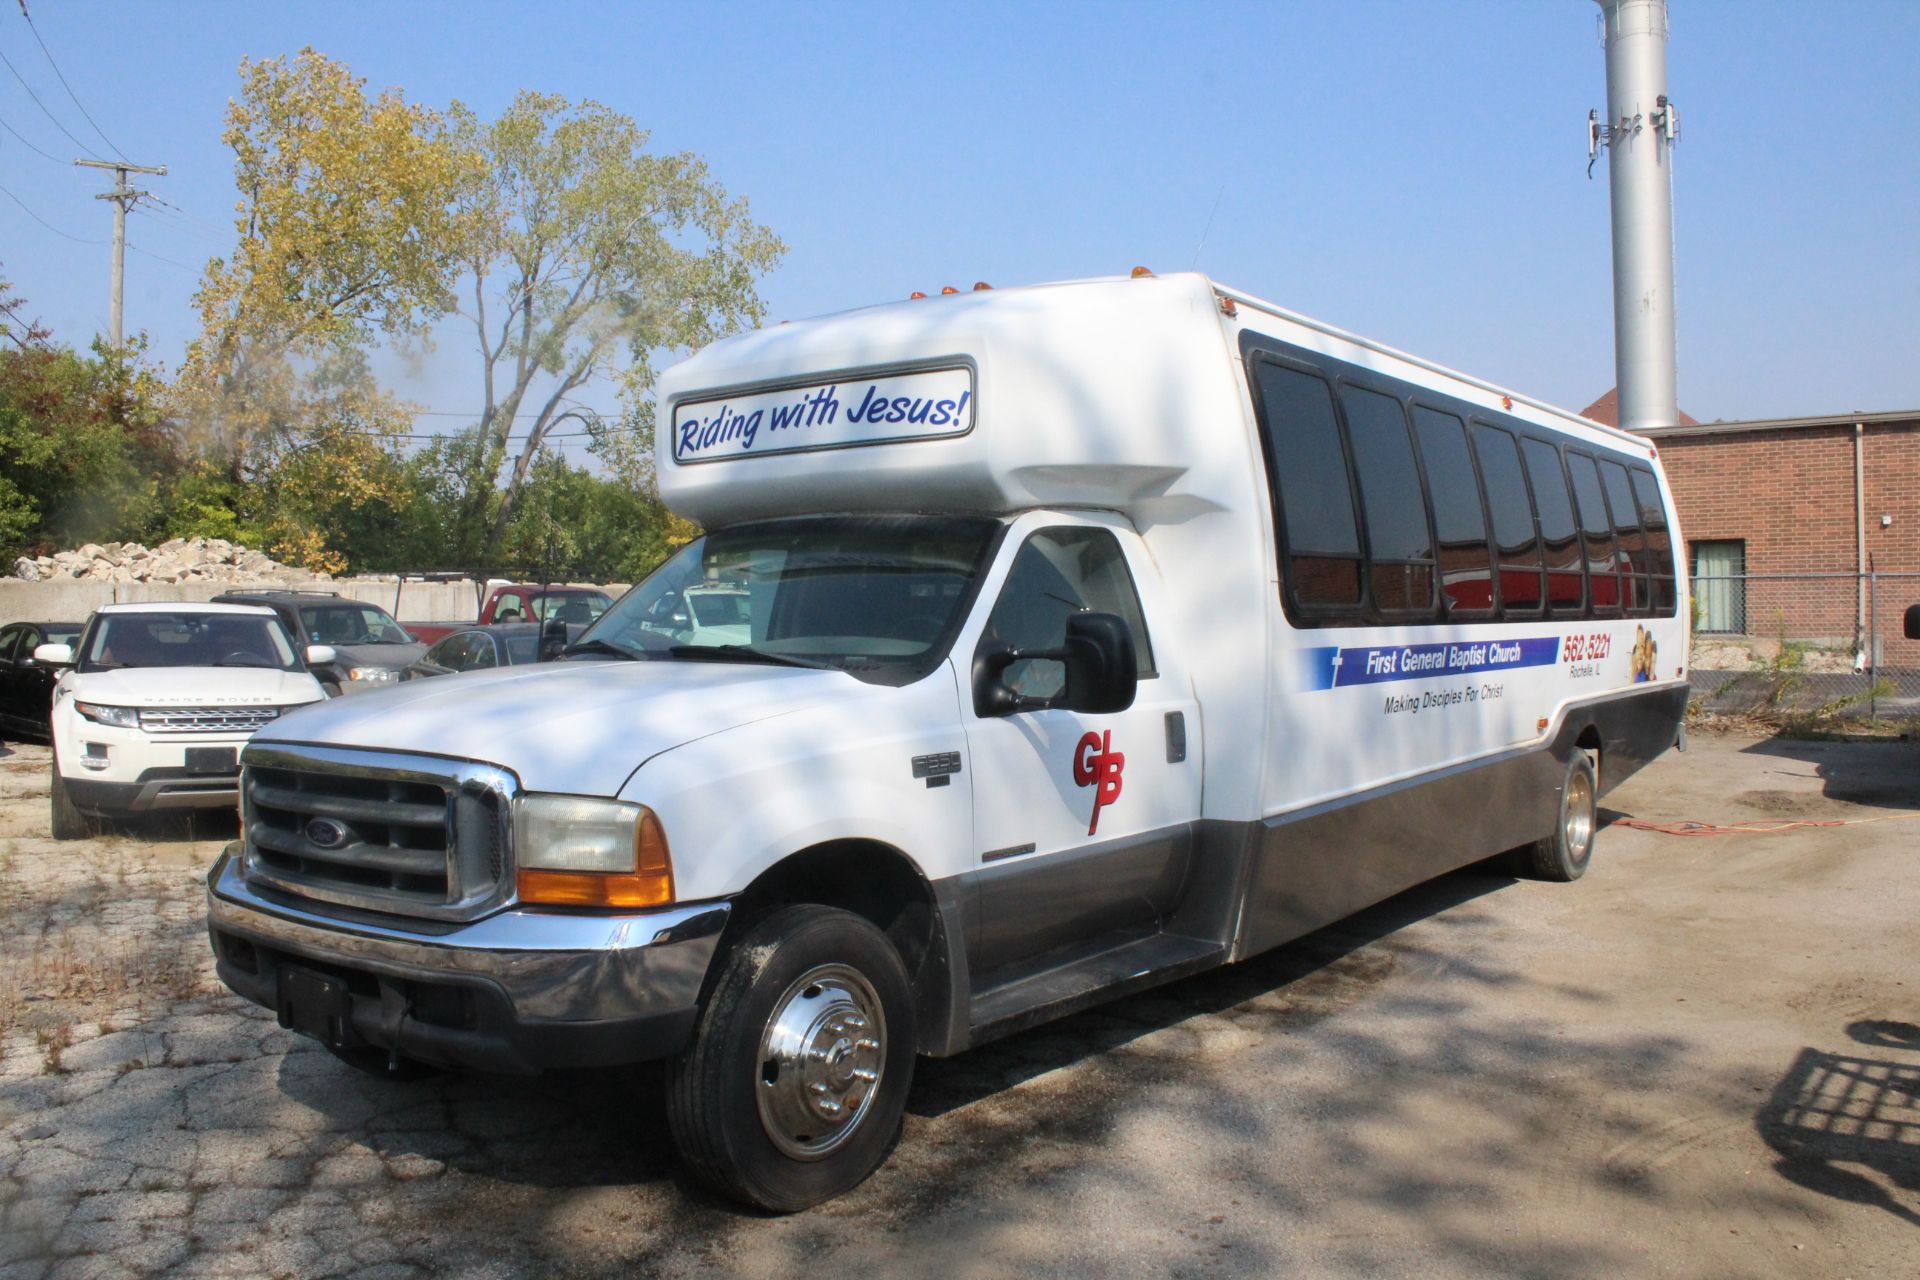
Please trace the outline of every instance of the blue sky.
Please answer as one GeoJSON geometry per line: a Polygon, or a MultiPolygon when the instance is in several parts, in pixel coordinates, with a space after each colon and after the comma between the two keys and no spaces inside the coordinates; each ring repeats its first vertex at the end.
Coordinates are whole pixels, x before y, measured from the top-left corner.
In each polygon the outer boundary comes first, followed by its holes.
{"type": "MultiPolygon", "coordinates": [[[[657,149],[696,151],[792,248],[763,286],[772,319],[803,317],[982,279],[1001,285],[1189,266],[1322,319],[1576,409],[1612,385],[1606,162],[1585,178],[1585,116],[1605,98],[1592,0],[1047,5],[234,3],[109,4],[90,0],[28,0],[36,24],[81,102],[129,159],[171,169],[145,185],[178,208],[136,212],[128,261],[127,323],[173,363],[191,334],[196,267],[231,244],[232,164],[218,137],[239,59],[314,47],[420,102],[496,112],[523,86],[603,101],[651,129],[657,149]]],[[[1911,134],[1920,115],[1920,2],[1673,0],[1670,86],[1685,127],[1675,167],[1681,405],[1703,420],[1920,407],[1920,176],[1911,134]]],[[[68,166],[77,149],[0,67],[0,119],[62,163],[46,160],[0,129],[0,184],[61,232],[103,242],[111,229],[105,175],[68,166]]],[[[0,195],[0,265],[59,337],[80,343],[105,326],[108,248],[61,238],[0,195]]],[[[463,334],[450,331],[422,364],[385,363],[400,389],[438,412],[473,408],[476,366],[463,334]]],[[[10,2],[0,12],[0,50],[73,134],[104,154],[10,2]]]]}

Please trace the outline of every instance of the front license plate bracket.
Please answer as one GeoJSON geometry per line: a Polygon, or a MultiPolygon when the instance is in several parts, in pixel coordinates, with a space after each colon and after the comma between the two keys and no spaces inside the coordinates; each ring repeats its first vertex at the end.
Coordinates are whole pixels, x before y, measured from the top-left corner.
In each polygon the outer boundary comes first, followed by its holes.
{"type": "Polygon", "coordinates": [[[352,1025],[352,997],[345,981],[320,973],[295,967],[283,967],[278,974],[277,1013],[280,1027],[313,1037],[332,1049],[348,1049],[360,1043],[352,1025]]]}

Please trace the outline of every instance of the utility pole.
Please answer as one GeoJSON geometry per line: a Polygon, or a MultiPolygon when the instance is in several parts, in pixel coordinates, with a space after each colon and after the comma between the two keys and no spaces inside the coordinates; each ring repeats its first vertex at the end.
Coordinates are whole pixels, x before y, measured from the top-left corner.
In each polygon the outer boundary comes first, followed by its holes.
{"type": "Polygon", "coordinates": [[[1601,9],[1608,89],[1608,116],[1603,125],[1595,112],[1589,112],[1589,171],[1601,145],[1609,150],[1618,424],[1629,431],[1678,423],[1674,283],[1671,153],[1679,134],[1678,112],[1667,95],[1668,0],[1596,0],[1601,9]]]}
{"type": "Polygon", "coordinates": [[[125,240],[126,214],[137,200],[150,194],[129,187],[127,177],[129,172],[159,176],[166,176],[166,166],[150,167],[121,162],[75,159],[75,166],[114,170],[117,183],[112,191],[98,194],[96,198],[112,201],[115,205],[110,302],[109,343],[117,351],[122,346],[125,240]]]}

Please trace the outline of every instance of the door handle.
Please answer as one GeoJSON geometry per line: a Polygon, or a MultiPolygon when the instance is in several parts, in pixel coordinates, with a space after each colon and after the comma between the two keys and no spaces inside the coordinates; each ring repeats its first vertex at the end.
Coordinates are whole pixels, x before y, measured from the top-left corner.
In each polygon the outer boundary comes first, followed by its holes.
{"type": "Polygon", "coordinates": [[[1165,714],[1166,758],[1168,763],[1181,763],[1187,758],[1187,740],[1184,713],[1179,711],[1172,711],[1165,714]]]}

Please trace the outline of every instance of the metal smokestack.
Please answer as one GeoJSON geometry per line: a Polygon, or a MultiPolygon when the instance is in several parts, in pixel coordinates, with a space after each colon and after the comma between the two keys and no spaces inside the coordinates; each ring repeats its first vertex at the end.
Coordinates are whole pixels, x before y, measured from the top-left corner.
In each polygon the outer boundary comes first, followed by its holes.
{"type": "Polygon", "coordinates": [[[1667,0],[1596,0],[1602,11],[1608,94],[1607,121],[1593,130],[1595,143],[1603,140],[1609,152],[1617,390],[1620,426],[1632,430],[1677,424],[1671,150],[1678,133],[1677,116],[1667,95],[1667,0]]]}

